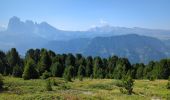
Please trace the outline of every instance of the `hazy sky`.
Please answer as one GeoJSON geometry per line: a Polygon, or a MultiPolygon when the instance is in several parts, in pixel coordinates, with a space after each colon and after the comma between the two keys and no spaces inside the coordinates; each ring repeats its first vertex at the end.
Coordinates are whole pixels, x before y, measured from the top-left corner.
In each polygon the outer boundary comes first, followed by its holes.
{"type": "Polygon", "coordinates": [[[7,25],[8,21],[12,16],[16,16],[20,18],[24,21],[24,20],[29,19],[35,21],[39,23],[42,21],[45,21],[59,29],[72,30],[84,30],[89,28],[93,26],[104,24],[109,24],[114,26],[131,27],[157,28],[162,29],[170,29],[170,0],[0,0],[0,25],[2,26],[7,25]]]}

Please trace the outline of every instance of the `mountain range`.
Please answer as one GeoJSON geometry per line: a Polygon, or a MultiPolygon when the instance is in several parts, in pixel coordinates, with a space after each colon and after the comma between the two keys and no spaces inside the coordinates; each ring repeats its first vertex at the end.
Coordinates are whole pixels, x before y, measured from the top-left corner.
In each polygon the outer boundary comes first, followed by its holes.
{"type": "Polygon", "coordinates": [[[95,56],[107,57],[112,55],[116,55],[129,58],[132,63],[141,62],[147,63],[151,60],[158,60],[162,58],[170,57],[170,48],[169,50],[170,42],[170,30],[152,29],[148,29],[136,27],[132,28],[120,27],[115,27],[108,25],[97,27],[92,28],[86,31],[68,31],[57,29],[46,22],[37,23],[30,20],[22,21],[17,17],[14,16],[10,19],[6,30],[0,30],[0,48],[6,51],[13,47],[17,48],[22,55],[30,48],[45,48],[53,50],[57,53],[81,53],[86,56],[90,55],[95,56]]]}

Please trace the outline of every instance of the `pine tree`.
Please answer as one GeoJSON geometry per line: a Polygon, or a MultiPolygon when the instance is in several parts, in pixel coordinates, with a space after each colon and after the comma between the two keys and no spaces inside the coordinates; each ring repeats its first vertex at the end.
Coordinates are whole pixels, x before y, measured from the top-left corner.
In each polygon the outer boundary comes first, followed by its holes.
{"type": "Polygon", "coordinates": [[[49,56],[47,51],[44,49],[42,49],[41,54],[40,62],[39,62],[37,67],[38,67],[39,74],[42,75],[42,72],[43,74],[46,70],[49,71],[50,69],[50,67],[52,62],[50,56],[49,56]]]}
{"type": "Polygon", "coordinates": [[[66,82],[67,81],[71,81],[69,82],[73,81],[70,79],[73,77],[73,73],[74,69],[73,71],[73,66],[67,66],[64,71],[64,75],[63,76],[66,82]]]}
{"type": "Polygon", "coordinates": [[[7,54],[7,58],[9,65],[9,70],[10,74],[12,74],[13,68],[14,66],[19,65],[20,65],[20,57],[16,49],[14,48],[12,48],[7,54]]]}
{"type": "Polygon", "coordinates": [[[33,79],[40,77],[39,76],[37,70],[34,68],[36,67],[34,61],[31,59],[29,59],[24,69],[23,75],[22,76],[24,80],[33,79]]]}
{"type": "Polygon", "coordinates": [[[15,77],[22,77],[22,72],[23,74],[21,67],[20,68],[17,64],[13,69],[13,71],[12,75],[15,77]]]}
{"type": "Polygon", "coordinates": [[[90,55],[89,57],[87,57],[86,61],[87,65],[86,63],[86,70],[85,68],[86,74],[86,76],[89,77],[93,74],[93,59],[90,55]]]}
{"type": "Polygon", "coordinates": [[[80,65],[78,71],[78,76],[80,81],[84,80],[83,79],[83,76],[85,76],[85,67],[82,65],[80,65]]]}
{"type": "Polygon", "coordinates": [[[123,86],[126,90],[127,94],[131,95],[133,91],[134,80],[129,76],[125,76],[124,78],[123,76],[122,83],[123,86]]]}
{"type": "Polygon", "coordinates": [[[50,68],[52,75],[53,76],[57,77],[61,77],[64,70],[63,66],[58,62],[54,62],[56,63],[52,64],[51,68],[50,68]]]}

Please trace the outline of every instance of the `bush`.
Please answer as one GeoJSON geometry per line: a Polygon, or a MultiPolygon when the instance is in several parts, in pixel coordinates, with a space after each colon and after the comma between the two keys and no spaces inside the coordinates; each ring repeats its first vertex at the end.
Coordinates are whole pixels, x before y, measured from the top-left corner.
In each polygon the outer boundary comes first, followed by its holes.
{"type": "Polygon", "coordinates": [[[49,79],[47,80],[46,81],[46,90],[48,91],[52,91],[52,88],[50,79],[49,79]]]}
{"type": "Polygon", "coordinates": [[[170,89],[170,82],[169,80],[166,86],[167,89],[170,89]]]}
{"type": "Polygon", "coordinates": [[[4,83],[3,82],[3,77],[0,73],[0,90],[4,89],[3,88],[4,83]]]}
{"type": "Polygon", "coordinates": [[[71,87],[66,84],[64,82],[61,86],[61,89],[64,90],[69,90],[70,88],[71,87]]]}
{"type": "Polygon", "coordinates": [[[73,68],[72,66],[69,66],[65,68],[63,78],[64,76],[65,81],[66,81],[69,82],[67,81],[71,82],[72,80],[71,81],[72,76],[73,68]]]}
{"type": "Polygon", "coordinates": [[[46,79],[50,77],[51,76],[50,72],[46,71],[42,74],[41,78],[44,79],[46,79]]]}
{"type": "Polygon", "coordinates": [[[79,77],[79,81],[83,81],[83,76],[81,74],[79,77]]]}
{"type": "MultiPolygon", "coordinates": [[[[122,80],[122,84],[124,88],[126,91],[125,92],[129,95],[131,95],[133,91],[134,80],[129,76],[125,76],[122,80]]],[[[121,90],[121,92],[122,92],[122,91],[121,90]]]]}
{"type": "Polygon", "coordinates": [[[153,75],[149,77],[149,80],[152,81],[156,81],[154,80],[156,79],[153,75]]]}
{"type": "Polygon", "coordinates": [[[170,75],[168,81],[168,82],[166,86],[167,89],[170,89],[170,75]]]}

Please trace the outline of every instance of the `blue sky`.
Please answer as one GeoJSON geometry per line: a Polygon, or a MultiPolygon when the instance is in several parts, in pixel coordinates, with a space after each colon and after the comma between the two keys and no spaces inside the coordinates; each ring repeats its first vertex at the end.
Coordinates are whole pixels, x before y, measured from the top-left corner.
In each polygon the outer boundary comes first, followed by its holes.
{"type": "Polygon", "coordinates": [[[132,27],[139,27],[157,29],[170,29],[170,0],[0,0],[0,25],[2,26],[7,25],[8,21],[12,16],[16,16],[23,20],[29,19],[35,21],[39,23],[43,21],[45,21],[54,26],[57,28],[67,30],[85,30],[93,26],[97,26],[103,24],[109,24],[113,26],[132,27]]]}

